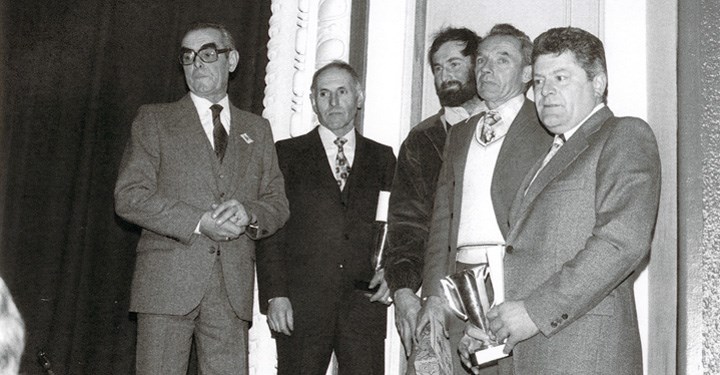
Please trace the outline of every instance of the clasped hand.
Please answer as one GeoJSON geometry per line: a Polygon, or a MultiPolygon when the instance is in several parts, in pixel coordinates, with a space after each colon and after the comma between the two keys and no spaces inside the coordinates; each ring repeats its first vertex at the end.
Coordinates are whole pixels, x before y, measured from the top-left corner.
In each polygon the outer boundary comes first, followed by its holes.
{"type": "Polygon", "coordinates": [[[251,221],[251,217],[243,205],[236,200],[232,199],[218,204],[213,204],[210,210],[204,213],[200,222],[200,232],[215,241],[228,241],[236,239],[245,232],[245,228],[251,221]]]}

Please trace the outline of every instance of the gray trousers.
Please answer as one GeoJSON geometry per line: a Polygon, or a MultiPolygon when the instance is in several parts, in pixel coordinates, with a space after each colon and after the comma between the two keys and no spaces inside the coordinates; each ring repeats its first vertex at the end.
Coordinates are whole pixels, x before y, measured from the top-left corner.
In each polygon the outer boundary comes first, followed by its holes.
{"type": "Polygon", "coordinates": [[[237,317],[229,302],[223,280],[221,265],[218,259],[215,264],[207,290],[200,304],[188,314],[180,316],[142,313],[137,314],[136,374],[141,375],[174,374],[183,375],[187,373],[192,341],[194,339],[196,344],[199,374],[248,374],[248,333],[249,323],[237,317]]]}

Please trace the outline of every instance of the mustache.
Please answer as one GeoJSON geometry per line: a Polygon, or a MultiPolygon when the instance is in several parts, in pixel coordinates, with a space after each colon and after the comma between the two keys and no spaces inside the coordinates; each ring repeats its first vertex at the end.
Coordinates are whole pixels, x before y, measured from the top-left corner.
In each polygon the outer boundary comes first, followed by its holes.
{"type": "Polygon", "coordinates": [[[442,83],[440,87],[441,90],[446,91],[444,90],[454,89],[458,89],[462,87],[463,86],[463,82],[457,80],[453,80],[451,81],[447,81],[442,83]]]}

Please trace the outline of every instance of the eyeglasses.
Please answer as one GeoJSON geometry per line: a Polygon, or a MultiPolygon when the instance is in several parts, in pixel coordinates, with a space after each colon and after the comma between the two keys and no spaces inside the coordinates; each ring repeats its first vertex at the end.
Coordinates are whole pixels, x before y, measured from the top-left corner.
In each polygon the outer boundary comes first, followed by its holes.
{"type": "Polygon", "coordinates": [[[204,46],[197,52],[191,49],[186,48],[182,48],[179,56],[179,60],[182,65],[192,65],[195,61],[196,57],[200,57],[201,61],[208,63],[212,63],[218,60],[219,54],[228,52],[232,50],[232,48],[218,49],[213,45],[208,46],[204,46]]]}

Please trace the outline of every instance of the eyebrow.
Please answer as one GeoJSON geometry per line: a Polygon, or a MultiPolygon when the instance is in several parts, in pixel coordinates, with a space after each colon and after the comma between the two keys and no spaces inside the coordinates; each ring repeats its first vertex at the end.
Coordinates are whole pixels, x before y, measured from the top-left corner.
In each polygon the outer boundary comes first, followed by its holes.
{"type": "MultiPolygon", "coordinates": [[[[209,47],[214,47],[212,48],[218,49],[218,47],[216,43],[212,42],[211,43],[207,43],[201,46],[198,50],[199,51],[209,47]]],[[[182,46],[181,49],[186,50],[192,50],[191,48],[184,46],[182,46]]]]}

